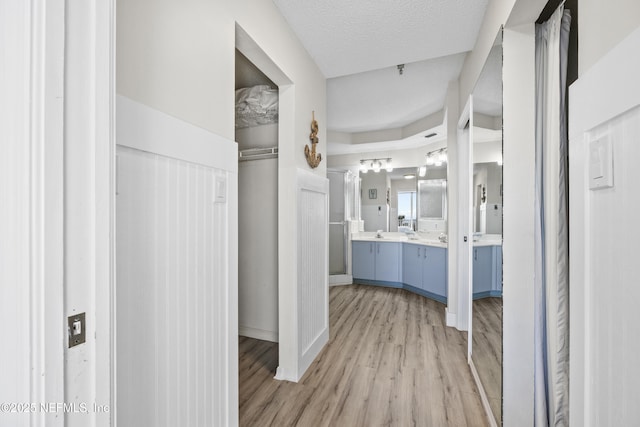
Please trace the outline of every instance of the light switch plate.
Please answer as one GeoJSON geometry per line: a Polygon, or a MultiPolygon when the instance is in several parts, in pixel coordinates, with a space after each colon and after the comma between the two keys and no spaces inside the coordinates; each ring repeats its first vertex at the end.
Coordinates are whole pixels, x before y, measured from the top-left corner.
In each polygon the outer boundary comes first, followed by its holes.
{"type": "Polygon", "coordinates": [[[609,135],[604,135],[590,142],[589,147],[589,189],[595,190],[613,187],[613,156],[611,139],[609,135]]]}
{"type": "Polygon", "coordinates": [[[86,341],[86,317],[84,312],[68,317],[68,334],[69,348],[70,348],[83,343],[86,341]]]}
{"type": "Polygon", "coordinates": [[[215,203],[226,203],[226,195],[227,185],[225,177],[216,177],[215,180],[215,200],[214,198],[215,203]]]}

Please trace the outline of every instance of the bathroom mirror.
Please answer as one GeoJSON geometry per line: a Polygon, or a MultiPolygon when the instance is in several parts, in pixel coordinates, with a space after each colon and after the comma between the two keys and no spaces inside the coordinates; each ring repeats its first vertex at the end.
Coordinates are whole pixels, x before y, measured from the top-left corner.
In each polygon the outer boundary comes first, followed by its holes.
{"type": "MultiPolygon", "coordinates": [[[[377,172],[372,171],[359,173],[360,181],[360,193],[361,197],[360,210],[361,217],[364,223],[364,231],[373,231],[382,230],[386,232],[409,231],[424,231],[447,232],[447,170],[446,165],[428,167],[420,177],[420,167],[405,167],[395,168],[391,171],[381,170],[377,172]]],[[[420,149],[419,154],[426,154],[426,149],[420,149]]]]}
{"type": "Polygon", "coordinates": [[[502,32],[500,32],[488,57],[473,93],[473,183],[471,189],[471,197],[473,213],[473,222],[472,281],[473,285],[472,304],[471,358],[480,382],[478,386],[483,388],[498,426],[502,424],[502,177],[502,32]]]}
{"type": "Polygon", "coordinates": [[[446,218],[446,180],[420,180],[418,184],[419,212],[419,219],[430,220],[441,220],[446,218]]]}
{"type": "Polygon", "coordinates": [[[447,179],[427,179],[418,181],[418,231],[427,231],[446,232],[447,204],[447,179]]]}

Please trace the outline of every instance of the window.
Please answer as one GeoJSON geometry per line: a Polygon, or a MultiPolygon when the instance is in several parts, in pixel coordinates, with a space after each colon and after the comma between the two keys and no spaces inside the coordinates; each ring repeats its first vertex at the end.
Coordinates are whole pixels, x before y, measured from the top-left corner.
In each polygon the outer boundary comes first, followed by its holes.
{"type": "Polygon", "coordinates": [[[411,230],[416,231],[416,191],[405,191],[403,192],[398,192],[398,227],[407,227],[411,230]]]}

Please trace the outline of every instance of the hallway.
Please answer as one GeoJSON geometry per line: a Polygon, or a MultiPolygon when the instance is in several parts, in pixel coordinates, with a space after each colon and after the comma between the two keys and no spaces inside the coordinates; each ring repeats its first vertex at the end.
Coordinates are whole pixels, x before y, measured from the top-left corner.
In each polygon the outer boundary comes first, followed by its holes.
{"type": "Polygon", "coordinates": [[[240,426],[452,426],[486,426],[487,422],[479,396],[466,361],[466,334],[444,325],[444,305],[402,290],[369,286],[351,285],[330,288],[330,340],[298,384],[273,379],[277,362],[277,344],[240,337],[239,350],[240,426]]]}

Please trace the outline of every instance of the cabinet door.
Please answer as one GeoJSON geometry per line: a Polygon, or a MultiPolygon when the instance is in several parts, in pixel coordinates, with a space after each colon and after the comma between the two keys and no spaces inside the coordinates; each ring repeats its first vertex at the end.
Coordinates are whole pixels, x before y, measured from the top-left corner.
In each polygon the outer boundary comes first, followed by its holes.
{"type": "Polygon", "coordinates": [[[495,278],[492,284],[492,290],[497,291],[502,291],[502,246],[495,246],[494,255],[495,260],[494,264],[495,272],[495,278]]]}
{"type": "Polygon", "coordinates": [[[425,248],[423,246],[411,244],[403,244],[402,283],[419,288],[422,288],[422,274],[423,256],[425,248]]]}
{"type": "Polygon", "coordinates": [[[494,246],[473,247],[473,293],[475,294],[483,292],[489,292],[492,288],[493,278],[495,277],[494,262],[493,254],[494,250],[494,246]]]}
{"type": "Polygon", "coordinates": [[[352,244],[352,269],[353,277],[358,279],[373,280],[375,279],[375,254],[374,250],[375,244],[374,242],[366,242],[354,241],[352,244]]]}
{"type": "Polygon", "coordinates": [[[375,267],[375,280],[380,281],[393,282],[400,283],[400,266],[402,261],[400,256],[401,254],[401,243],[383,242],[376,242],[375,267]]]}
{"type": "Polygon", "coordinates": [[[434,294],[445,297],[447,296],[447,267],[446,250],[447,249],[427,246],[422,249],[425,250],[423,265],[423,289],[434,294]]]}

